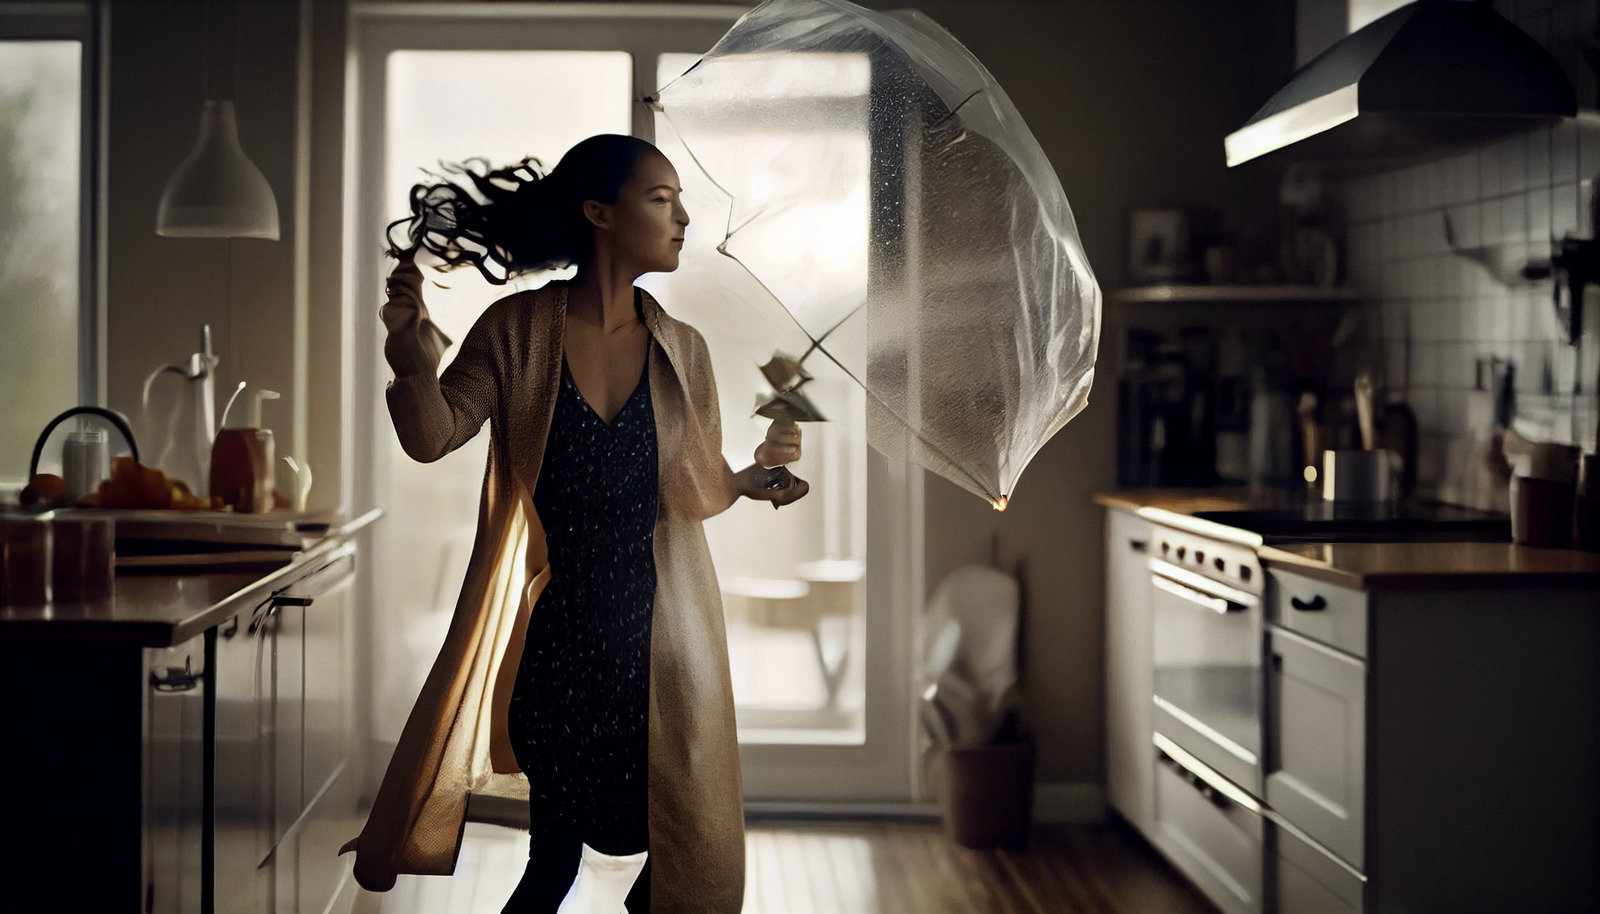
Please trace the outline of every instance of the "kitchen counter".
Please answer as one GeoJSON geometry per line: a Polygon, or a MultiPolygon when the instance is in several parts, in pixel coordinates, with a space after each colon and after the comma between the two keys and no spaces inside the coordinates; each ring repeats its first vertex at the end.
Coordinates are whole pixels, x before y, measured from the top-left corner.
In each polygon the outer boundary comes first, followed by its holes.
{"type": "Polygon", "coordinates": [[[1303,496],[1281,489],[1254,489],[1242,486],[1198,489],[1156,489],[1122,490],[1096,493],[1093,498],[1094,503],[1111,508],[1130,511],[1154,509],[1187,516],[1195,512],[1254,510],[1294,507],[1303,503],[1303,496]]]}
{"type": "Polygon", "coordinates": [[[1298,504],[1289,492],[1244,489],[1136,490],[1096,493],[1093,501],[1109,508],[1132,512],[1146,519],[1256,548],[1261,563],[1325,582],[1359,590],[1442,590],[1514,587],[1552,587],[1600,589],[1600,554],[1514,545],[1509,542],[1459,542],[1417,541],[1397,534],[1395,541],[1265,543],[1259,534],[1193,517],[1196,512],[1242,511],[1292,507],[1298,504]]]}
{"type": "Polygon", "coordinates": [[[1363,591],[1557,587],[1600,589],[1600,553],[1521,546],[1505,543],[1460,542],[1394,543],[1307,543],[1260,547],[1259,556],[1264,565],[1293,571],[1309,578],[1363,591]]]}
{"type": "MultiPolygon", "coordinates": [[[[20,750],[0,754],[0,782],[28,786],[8,797],[0,845],[0,878],[6,911],[255,911],[263,890],[294,902],[290,910],[328,909],[346,877],[337,852],[342,840],[360,828],[360,725],[353,686],[363,678],[354,648],[361,539],[381,512],[372,511],[272,556],[255,544],[236,552],[161,557],[166,561],[225,561],[227,565],[120,568],[110,599],[0,608],[0,728],[20,750]],[[93,823],[94,878],[62,879],[61,848],[81,844],[86,823],[93,823]]],[[[152,546],[134,535],[128,552],[152,546]]]]}
{"type": "Polygon", "coordinates": [[[1590,876],[1600,845],[1594,761],[1600,754],[1600,554],[1512,545],[1498,515],[1414,502],[1365,516],[1352,505],[1353,530],[1317,525],[1320,502],[1290,506],[1310,527],[1239,529],[1265,518],[1251,492],[1186,492],[1106,492],[1094,498],[1105,507],[1105,750],[1107,802],[1223,912],[1302,911],[1600,911],[1600,885],[1590,876]]]}
{"type": "Polygon", "coordinates": [[[95,601],[0,607],[0,639],[68,639],[129,642],[148,647],[167,647],[182,643],[223,621],[238,610],[237,602],[259,593],[266,596],[336,550],[344,539],[375,521],[382,513],[377,509],[334,528],[306,549],[290,553],[285,563],[248,565],[216,570],[186,569],[169,572],[146,570],[118,573],[112,597],[95,601]]]}

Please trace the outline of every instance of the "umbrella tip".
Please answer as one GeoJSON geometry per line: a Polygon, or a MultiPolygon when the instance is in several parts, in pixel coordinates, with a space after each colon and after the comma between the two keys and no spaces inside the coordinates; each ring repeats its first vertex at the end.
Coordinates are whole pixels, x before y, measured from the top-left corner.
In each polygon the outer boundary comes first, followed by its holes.
{"type": "Polygon", "coordinates": [[[996,511],[1001,512],[1006,510],[1008,503],[1008,496],[1002,495],[997,498],[991,499],[991,503],[996,511]]]}

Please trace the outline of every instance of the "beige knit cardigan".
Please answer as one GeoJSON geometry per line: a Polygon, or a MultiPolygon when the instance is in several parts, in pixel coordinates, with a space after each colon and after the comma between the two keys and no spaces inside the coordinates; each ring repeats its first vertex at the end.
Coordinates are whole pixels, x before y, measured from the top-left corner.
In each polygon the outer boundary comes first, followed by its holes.
{"type": "MultiPolygon", "coordinates": [[[[489,307],[463,341],[457,357],[441,375],[425,372],[395,379],[386,396],[403,450],[418,461],[434,461],[472,438],[488,420],[491,439],[472,556],[448,633],[400,737],[364,828],[344,849],[356,851],[355,877],[368,890],[387,891],[400,873],[448,875],[455,869],[469,794],[527,798],[528,782],[518,770],[506,736],[507,708],[531,608],[550,575],[585,571],[549,568],[543,533],[531,502],[560,382],[568,285],[557,281],[537,290],[510,295],[489,307]]],[[[650,672],[648,774],[652,912],[737,912],[742,905],[744,865],[743,817],[734,712],[720,594],[701,521],[727,508],[737,496],[731,470],[721,454],[720,420],[710,360],[703,338],[691,327],[666,315],[652,297],[641,292],[644,319],[651,335],[649,370],[659,455],[659,514],[654,533],[656,584],[650,672]]]]}

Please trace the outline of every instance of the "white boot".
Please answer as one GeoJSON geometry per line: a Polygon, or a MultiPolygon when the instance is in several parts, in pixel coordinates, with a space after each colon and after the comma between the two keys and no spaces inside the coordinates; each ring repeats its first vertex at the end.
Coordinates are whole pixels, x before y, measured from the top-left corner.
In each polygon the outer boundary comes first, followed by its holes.
{"type": "Polygon", "coordinates": [[[624,856],[613,856],[602,853],[583,844],[578,875],[558,909],[557,914],[626,914],[625,900],[641,872],[647,857],[647,850],[624,856]]]}

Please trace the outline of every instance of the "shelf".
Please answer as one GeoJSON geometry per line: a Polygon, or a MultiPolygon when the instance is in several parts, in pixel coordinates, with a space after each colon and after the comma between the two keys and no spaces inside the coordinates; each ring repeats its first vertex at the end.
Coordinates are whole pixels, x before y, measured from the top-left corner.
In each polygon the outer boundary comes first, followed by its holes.
{"type": "Polygon", "coordinates": [[[1361,300],[1362,296],[1353,289],[1292,285],[1220,285],[1198,284],[1166,284],[1124,288],[1113,291],[1110,296],[1112,301],[1128,303],[1194,302],[1287,303],[1346,302],[1361,300]]]}

